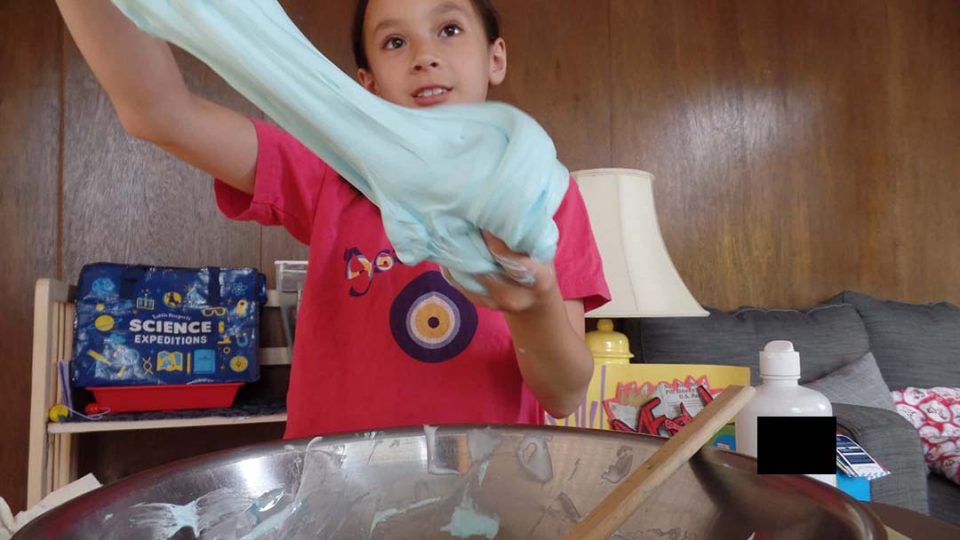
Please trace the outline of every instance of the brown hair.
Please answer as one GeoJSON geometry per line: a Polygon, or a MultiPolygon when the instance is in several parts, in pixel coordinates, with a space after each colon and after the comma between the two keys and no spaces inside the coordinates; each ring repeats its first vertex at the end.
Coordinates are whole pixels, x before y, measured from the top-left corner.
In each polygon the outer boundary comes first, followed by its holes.
{"type": "MultiPolygon", "coordinates": [[[[364,46],[363,35],[365,16],[369,0],[358,0],[354,17],[352,29],[352,38],[354,58],[358,68],[369,69],[369,62],[364,46]]],[[[499,14],[492,4],[491,0],[471,0],[471,4],[482,21],[487,39],[491,44],[500,37],[500,23],[499,14]]]]}

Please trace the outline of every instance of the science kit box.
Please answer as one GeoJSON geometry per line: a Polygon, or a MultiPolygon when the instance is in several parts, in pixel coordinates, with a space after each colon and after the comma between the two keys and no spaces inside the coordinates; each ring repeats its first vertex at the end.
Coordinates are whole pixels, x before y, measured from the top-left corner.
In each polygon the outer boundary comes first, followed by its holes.
{"type": "Polygon", "coordinates": [[[74,341],[75,355],[71,364],[71,385],[92,390],[99,404],[114,411],[172,409],[231,405],[204,399],[203,387],[209,392],[229,384],[231,401],[238,385],[258,380],[259,370],[257,360],[260,311],[266,297],[265,278],[257,269],[209,267],[195,269],[98,263],[84,266],[78,282],[74,341]],[[170,391],[187,385],[195,386],[197,391],[170,391]],[[160,391],[144,393],[152,388],[160,391]]]}

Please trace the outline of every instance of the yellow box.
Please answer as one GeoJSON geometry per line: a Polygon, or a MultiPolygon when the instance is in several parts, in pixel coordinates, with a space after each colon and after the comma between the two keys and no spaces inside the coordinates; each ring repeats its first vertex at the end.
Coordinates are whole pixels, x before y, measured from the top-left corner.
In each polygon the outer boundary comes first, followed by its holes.
{"type": "Polygon", "coordinates": [[[573,427],[624,431],[669,436],[687,422],[724,389],[730,385],[750,385],[750,371],[748,367],[692,364],[601,364],[596,366],[585,401],[567,418],[559,419],[546,415],[546,424],[573,427]]]}

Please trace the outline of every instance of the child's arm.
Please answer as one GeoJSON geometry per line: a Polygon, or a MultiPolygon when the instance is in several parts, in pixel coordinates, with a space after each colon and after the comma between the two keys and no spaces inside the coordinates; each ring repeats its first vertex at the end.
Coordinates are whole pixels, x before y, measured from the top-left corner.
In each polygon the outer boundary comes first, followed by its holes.
{"type": "Polygon", "coordinates": [[[533,279],[533,285],[525,286],[501,275],[477,276],[488,292],[488,296],[478,296],[458,287],[473,303],[499,310],[504,313],[514,344],[521,373],[526,384],[536,396],[548,414],[556,418],[568,417],[583,400],[593,372],[593,359],[584,339],[584,310],[582,302],[563,300],[553,267],[541,264],[521,254],[511,252],[502,241],[485,234],[486,244],[494,255],[512,259],[513,263],[524,267],[533,279]]]}
{"type": "Polygon", "coordinates": [[[142,32],[107,0],[57,0],[60,11],[79,49],[109,96],[125,129],[133,136],[154,143],[179,158],[247,193],[253,193],[258,142],[255,130],[250,121],[240,114],[195,95],[187,89],[169,46],[165,43],[142,32]]]}

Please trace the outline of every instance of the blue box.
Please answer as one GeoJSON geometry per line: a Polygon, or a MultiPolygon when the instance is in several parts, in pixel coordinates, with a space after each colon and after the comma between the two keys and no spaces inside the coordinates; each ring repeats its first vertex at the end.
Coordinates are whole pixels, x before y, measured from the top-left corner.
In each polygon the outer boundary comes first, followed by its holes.
{"type": "Polygon", "coordinates": [[[850,477],[838,469],[836,474],[837,482],[837,488],[843,491],[858,501],[871,502],[870,480],[862,477],[850,477]]]}
{"type": "Polygon", "coordinates": [[[207,383],[243,383],[256,381],[259,376],[258,362],[260,310],[266,299],[265,277],[255,269],[208,267],[195,269],[98,263],[83,266],[78,284],[71,382],[76,387],[130,386],[207,383]]]}

